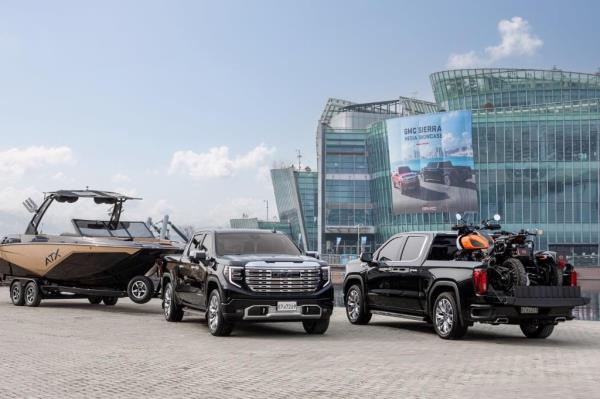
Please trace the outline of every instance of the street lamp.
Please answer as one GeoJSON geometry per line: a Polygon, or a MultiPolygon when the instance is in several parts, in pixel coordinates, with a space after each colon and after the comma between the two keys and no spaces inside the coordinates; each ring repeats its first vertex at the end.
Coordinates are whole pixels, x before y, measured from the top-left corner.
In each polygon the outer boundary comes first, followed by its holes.
{"type": "Polygon", "coordinates": [[[357,229],[357,255],[360,255],[361,244],[360,241],[360,230],[361,224],[358,224],[356,225],[357,229]]]}
{"type": "Polygon", "coordinates": [[[266,205],[266,221],[269,221],[269,204],[268,200],[263,200],[263,201],[266,205]]]}

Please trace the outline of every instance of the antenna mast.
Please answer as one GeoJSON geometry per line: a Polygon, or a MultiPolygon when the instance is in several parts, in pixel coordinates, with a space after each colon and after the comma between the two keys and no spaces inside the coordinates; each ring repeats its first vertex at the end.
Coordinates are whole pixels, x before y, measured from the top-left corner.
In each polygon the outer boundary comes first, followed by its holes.
{"type": "Polygon", "coordinates": [[[301,151],[302,150],[298,149],[295,151],[297,152],[298,164],[298,169],[300,172],[301,168],[301,160],[302,156],[301,151]]]}

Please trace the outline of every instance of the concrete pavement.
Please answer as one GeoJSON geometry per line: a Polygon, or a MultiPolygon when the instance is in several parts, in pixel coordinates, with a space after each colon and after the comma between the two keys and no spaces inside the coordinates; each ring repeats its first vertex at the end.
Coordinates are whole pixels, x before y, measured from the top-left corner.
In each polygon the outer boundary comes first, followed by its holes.
{"type": "Polygon", "coordinates": [[[336,308],[329,331],[323,336],[307,336],[299,323],[240,325],[229,338],[217,338],[210,335],[201,316],[188,316],[180,323],[168,323],[163,319],[158,299],[142,306],[122,298],[115,307],[88,304],[86,300],[46,301],[38,308],[15,307],[10,304],[7,287],[1,287],[0,296],[0,398],[309,398],[318,397],[341,398],[365,397],[398,398],[467,398],[471,397],[506,398],[533,398],[548,397],[591,398],[600,397],[600,322],[574,321],[559,325],[549,340],[526,340],[515,326],[475,326],[463,341],[443,341],[434,334],[431,327],[422,323],[375,316],[369,326],[353,326],[348,323],[342,308],[336,308]]]}

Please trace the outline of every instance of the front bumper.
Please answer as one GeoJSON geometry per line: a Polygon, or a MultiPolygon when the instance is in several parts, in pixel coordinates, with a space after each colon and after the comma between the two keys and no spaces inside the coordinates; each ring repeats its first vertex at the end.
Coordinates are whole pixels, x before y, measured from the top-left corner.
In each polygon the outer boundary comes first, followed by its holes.
{"type": "Polygon", "coordinates": [[[252,294],[242,295],[238,292],[231,296],[226,295],[227,301],[221,305],[224,318],[229,321],[237,321],[260,322],[315,320],[329,318],[332,313],[334,305],[333,294],[333,287],[329,286],[312,295],[256,295],[252,294]],[[296,302],[297,306],[295,311],[277,311],[277,302],[296,302]]]}

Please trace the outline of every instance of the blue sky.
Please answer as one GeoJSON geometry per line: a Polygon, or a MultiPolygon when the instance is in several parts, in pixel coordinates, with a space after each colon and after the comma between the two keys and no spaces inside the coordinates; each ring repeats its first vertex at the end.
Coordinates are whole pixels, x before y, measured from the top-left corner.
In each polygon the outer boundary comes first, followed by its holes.
{"type": "Polygon", "coordinates": [[[118,189],[145,197],[144,203],[131,209],[139,215],[157,216],[169,211],[177,222],[199,226],[226,225],[229,217],[244,213],[264,217],[264,198],[274,202],[267,168],[275,163],[293,163],[296,149],[302,150],[307,164],[315,166],[315,125],[328,96],[358,101],[375,101],[405,95],[432,99],[428,78],[429,73],[447,68],[449,64],[551,68],[555,65],[566,70],[596,72],[600,64],[600,33],[597,23],[600,7],[599,2],[544,2],[502,1],[487,7],[487,2],[313,1],[189,1],[17,2],[1,1],[0,14],[0,232],[23,228],[22,197],[64,187],[118,189]]]}

